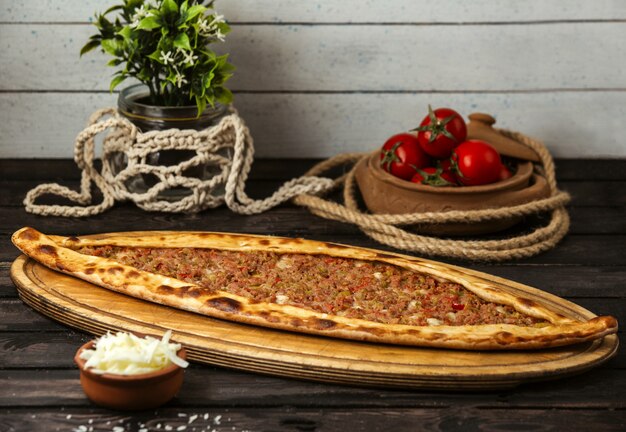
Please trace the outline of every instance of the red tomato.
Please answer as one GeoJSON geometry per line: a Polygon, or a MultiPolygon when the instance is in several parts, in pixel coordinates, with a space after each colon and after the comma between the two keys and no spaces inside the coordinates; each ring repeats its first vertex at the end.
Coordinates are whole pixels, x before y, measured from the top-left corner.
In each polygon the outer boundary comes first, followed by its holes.
{"type": "Polygon", "coordinates": [[[455,170],[455,167],[451,159],[444,159],[437,161],[437,167],[442,170],[442,177],[444,174],[446,179],[450,179],[456,185],[458,185],[458,182],[455,170]]]}
{"type": "Polygon", "coordinates": [[[512,174],[508,167],[504,164],[502,164],[500,169],[499,180],[501,181],[509,178],[512,177],[512,174]]]}
{"type": "Polygon", "coordinates": [[[459,311],[464,310],[465,306],[464,304],[460,303],[457,302],[459,301],[453,301],[452,304],[452,308],[457,311],[459,311]]]}
{"type": "Polygon", "coordinates": [[[446,108],[439,108],[433,111],[429,105],[429,114],[422,121],[418,129],[417,127],[419,144],[424,151],[431,156],[442,159],[450,157],[453,149],[462,142],[466,140],[467,134],[467,129],[466,124],[461,115],[452,109],[446,108]]]}
{"type": "Polygon", "coordinates": [[[427,167],[422,169],[418,169],[414,176],[412,177],[411,182],[440,187],[441,186],[456,186],[456,180],[454,176],[451,172],[447,172],[440,168],[431,167],[427,167]]]}
{"type": "Polygon", "coordinates": [[[383,146],[380,155],[380,163],[382,168],[386,171],[397,177],[407,180],[411,179],[417,169],[426,166],[429,162],[429,158],[420,147],[415,135],[408,133],[402,133],[393,136],[388,139],[383,146]]]}
{"type": "Polygon", "coordinates": [[[454,149],[452,156],[452,160],[455,165],[459,182],[466,186],[489,184],[499,180],[502,165],[499,153],[490,145],[484,141],[476,140],[469,140],[462,143],[454,149]]]}
{"type": "Polygon", "coordinates": [[[444,171],[453,171],[453,165],[451,160],[449,159],[441,159],[443,160],[439,160],[437,163],[438,168],[440,168],[444,171]]]}

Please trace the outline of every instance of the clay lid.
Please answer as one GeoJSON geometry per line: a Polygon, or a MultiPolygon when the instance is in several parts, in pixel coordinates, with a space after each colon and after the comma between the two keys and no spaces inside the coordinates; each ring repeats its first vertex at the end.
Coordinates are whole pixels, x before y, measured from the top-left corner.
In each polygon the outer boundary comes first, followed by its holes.
{"type": "Polygon", "coordinates": [[[497,120],[492,116],[485,113],[473,113],[468,116],[470,120],[467,126],[468,130],[468,139],[477,139],[485,141],[490,144],[502,155],[535,162],[541,162],[539,155],[532,149],[518,142],[503,135],[492,127],[497,120]]]}

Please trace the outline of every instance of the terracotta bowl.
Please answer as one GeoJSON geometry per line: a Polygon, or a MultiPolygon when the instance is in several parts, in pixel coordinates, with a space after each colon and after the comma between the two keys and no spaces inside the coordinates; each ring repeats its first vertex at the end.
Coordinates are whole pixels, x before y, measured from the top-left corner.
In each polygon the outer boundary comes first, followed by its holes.
{"type": "MultiPolygon", "coordinates": [[[[382,169],[379,163],[379,152],[375,151],[370,157],[360,161],[356,168],[355,178],[367,207],[374,214],[395,214],[487,209],[521,204],[547,197],[550,192],[545,178],[533,172],[532,162],[523,161],[518,163],[516,173],[510,178],[490,185],[457,187],[437,187],[413,183],[393,176],[382,169]]],[[[415,225],[413,228],[420,232],[441,235],[459,235],[491,233],[508,228],[519,222],[521,218],[514,217],[470,224],[466,223],[427,224],[415,225]]]]}
{"type": "MultiPolygon", "coordinates": [[[[108,408],[127,411],[152,409],[162,405],[174,397],[180,389],[183,383],[184,371],[181,367],[173,364],[154,372],[135,375],[97,374],[85,367],[85,360],[80,358],[81,351],[93,348],[95,341],[90,341],[79,348],[74,359],[80,370],[80,382],[87,397],[95,404],[108,408]]],[[[185,349],[181,348],[177,353],[180,358],[186,359],[185,349]]]]}

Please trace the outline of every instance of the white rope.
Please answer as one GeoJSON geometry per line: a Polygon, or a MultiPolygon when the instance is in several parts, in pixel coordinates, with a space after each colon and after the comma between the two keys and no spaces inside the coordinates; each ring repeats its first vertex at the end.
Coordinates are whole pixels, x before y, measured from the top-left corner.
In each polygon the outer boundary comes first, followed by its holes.
{"type": "Polygon", "coordinates": [[[96,112],[91,117],[88,125],[76,138],[74,153],[75,162],[81,170],[80,191],[75,191],[58,184],[41,184],[27,193],[24,202],[27,211],[35,214],[72,217],[90,216],[101,213],[113,206],[116,201],[131,201],[144,210],[178,213],[188,213],[216,207],[224,203],[233,211],[244,214],[260,213],[302,194],[316,195],[333,188],[332,179],[313,176],[304,176],[287,182],[272,195],[264,200],[252,200],[245,192],[245,185],[253,160],[254,151],[252,138],[247,127],[233,107],[216,125],[200,131],[172,129],[143,133],[114,109],[108,108],[96,112]],[[194,155],[172,167],[149,163],[152,156],[160,151],[193,151],[194,155]],[[55,194],[80,205],[47,205],[35,204],[36,199],[45,194],[55,194]],[[94,166],[96,136],[104,132],[102,163],[101,173],[94,166]],[[131,190],[127,185],[136,181],[143,185],[146,177],[156,179],[156,183],[144,191],[131,190]],[[187,171],[196,167],[211,169],[214,174],[205,179],[187,175],[187,171]],[[101,190],[104,199],[98,204],[93,204],[90,190],[92,182],[101,190]],[[165,197],[166,191],[172,188],[185,188],[190,192],[177,198],[165,197]],[[122,157],[126,165],[117,173],[115,163],[122,157]]]}

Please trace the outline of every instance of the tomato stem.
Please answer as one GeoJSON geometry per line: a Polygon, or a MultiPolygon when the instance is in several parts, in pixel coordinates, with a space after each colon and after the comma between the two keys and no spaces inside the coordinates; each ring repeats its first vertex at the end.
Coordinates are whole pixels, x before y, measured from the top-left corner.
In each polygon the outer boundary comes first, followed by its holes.
{"type": "Polygon", "coordinates": [[[396,151],[402,143],[398,142],[393,145],[391,149],[382,149],[383,154],[383,158],[381,158],[380,164],[387,172],[391,172],[391,164],[395,162],[401,162],[401,159],[397,156],[396,151]]]}
{"type": "Polygon", "coordinates": [[[455,184],[445,179],[442,175],[443,169],[438,167],[434,173],[429,173],[412,165],[412,166],[422,177],[421,183],[427,185],[438,187],[445,186],[452,186],[455,184]]]}
{"type": "Polygon", "coordinates": [[[418,126],[410,131],[426,132],[430,132],[429,143],[433,143],[439,135],[443,135],[448,138],[458,143],[457,138],[446,129],[447,124],[455,118],[454,114],[442,119],[437,118],[431,105],[428,105],[429,113],[428,115],[430,120],[430,124],[422,126],[418,126]]]}

